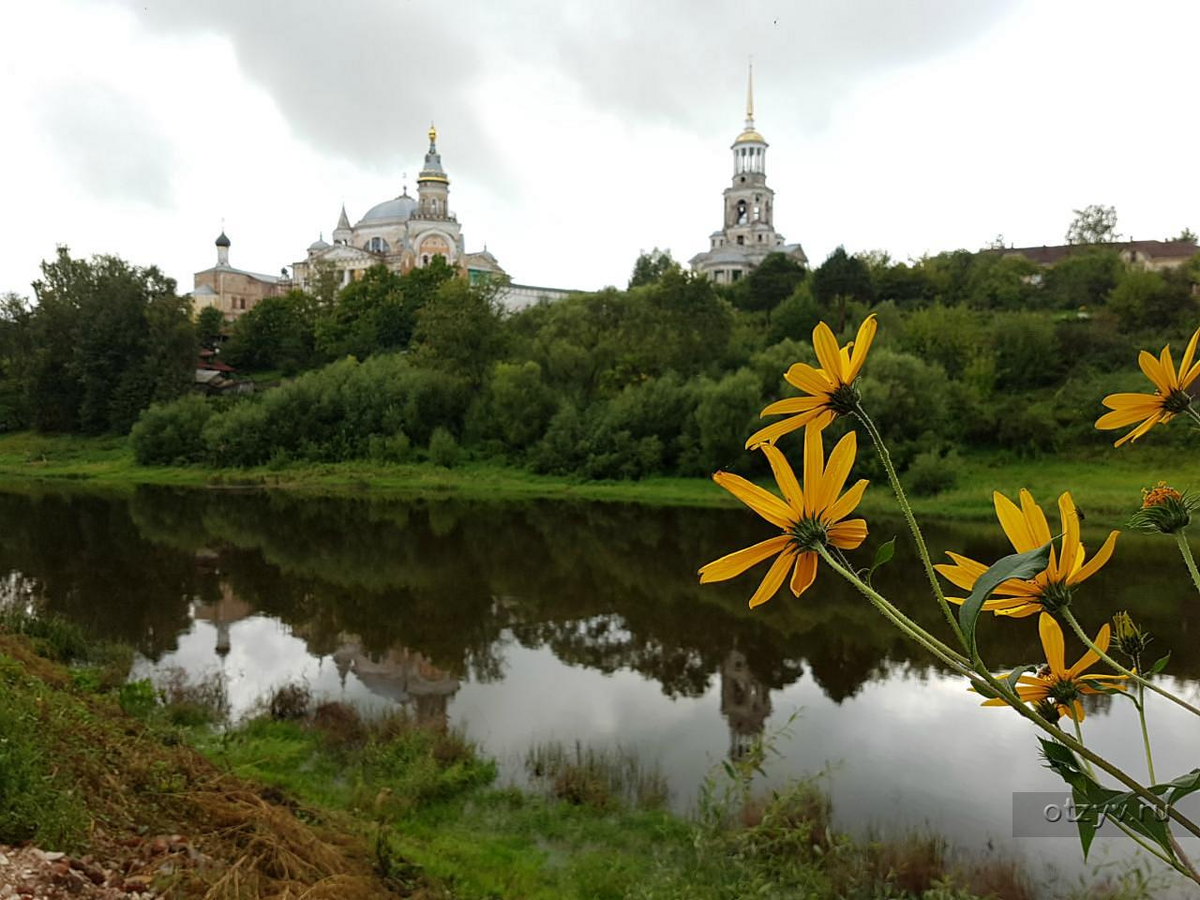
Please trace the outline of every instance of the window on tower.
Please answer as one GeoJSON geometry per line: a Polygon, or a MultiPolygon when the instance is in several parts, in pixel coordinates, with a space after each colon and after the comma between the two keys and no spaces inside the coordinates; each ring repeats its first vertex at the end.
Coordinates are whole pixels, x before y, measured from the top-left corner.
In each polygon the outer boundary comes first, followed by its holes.
{"type": "Polygon", "coordinates": [[[747,203],[743,200],[739,200],[737,206],[737,224],[745,224],[747,220],[747,203]]]}
{"type": "Polygon", "coordinates": [[[736,239],[737,244],[740,245],[744,245],[744,235],[738,235],[736,239]]]}

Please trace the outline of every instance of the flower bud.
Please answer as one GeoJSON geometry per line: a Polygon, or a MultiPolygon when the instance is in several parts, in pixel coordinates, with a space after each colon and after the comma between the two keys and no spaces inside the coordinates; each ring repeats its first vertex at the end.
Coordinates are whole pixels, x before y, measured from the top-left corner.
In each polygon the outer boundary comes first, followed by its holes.
{"type": "Polygon", "coordinates": [[[1173,534],[1190,525],[1190,514],[1197,504],[1197,499],[1188,492],[1181,492],[1170,486],[1166,482],[1160,481],[1152,489],[1142,489],[1143,498],[1142,507],[1131,517],[1130,525],[1143,531],[1173,534]]]}
{"type": "Polygon", "coordinates": [[[1132,660],[1138,660],[1151,640],[1150,636],[1141,631],[1125,610],[1116,614],[1113,618],[1113,628],[1116,644],[1122,652],[1132,660]]]}

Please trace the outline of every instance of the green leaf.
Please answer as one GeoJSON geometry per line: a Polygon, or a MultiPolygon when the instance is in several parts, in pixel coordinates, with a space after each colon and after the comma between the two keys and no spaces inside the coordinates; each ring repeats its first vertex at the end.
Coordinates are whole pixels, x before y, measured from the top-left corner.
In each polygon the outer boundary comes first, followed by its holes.
{"type": "Polygon", "coordinates": [[[1052,544],[1048,543],[1036,549],[1003,557],[994,563],[978,578],[972,591],[959,610],[959,622],[970,647],[975,648],[975,627],[984,603],[995,589],[1009,579],[1029,579],[1047,568],[1052,544]]]}
{"type": "MultiPolygon", "coordinates": [[[[1134,792],[1119,792],[1102,787],[1081,766],[1074,753],[1062,744],[1039,738],[1047,765],[1071,786],[1073,799],[1078,811],[1077,825],[1085,860],[1096,832],[1101,823],[1101,813],[1105,818],[1122,822],[1125,826],[1160,846],[1171,859],[1176,857],[1170,840],[1166,822],[1159,817],[1159,811],[1134,792]]],[[[1166,792],[1168,801],[1173,803],[1176,790],[1179,797],[1200,789],[1200,770],[1194,770],[1168,784],[1151,786],[1149,790],[1160,795],[1166,792]]]]}
{"type": "Polygon", "coordinates": [[[876,551],[873,563],[866,572],[865,579],[866,583],[870,585],[873,576],[877,569],[889,562],[894,557],[896,537],[893,538],[879,546],[876,551]]]}
{"type": "Polygon", "coordinates": [[[1150,669],[1150,674],[1160,674],[1166,667],[1169,662],[1171,654],[1168,652],[1165,656],[1156,661],[1150,669]]]}
{"type": "Polygon", "coordinates": [[[1031,671],[1035,671],[1039,667],[1033,663],[1016,668],[1005,678],[1009,688],[1015,690],[1017,686],[1020,677],[1025,674],[1031,671]]]}

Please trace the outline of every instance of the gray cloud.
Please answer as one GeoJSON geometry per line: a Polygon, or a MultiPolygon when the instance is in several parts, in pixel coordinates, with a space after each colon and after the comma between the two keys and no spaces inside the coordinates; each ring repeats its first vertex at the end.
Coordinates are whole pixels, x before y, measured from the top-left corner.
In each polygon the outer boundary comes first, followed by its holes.
{"type": "MultiPolygon", "coordinates": [[[[324,0],[206,0],[113,0],[129,9],[149,30],[178,33],[209,32],[229,38],[244,71],[271,94],[297,133],[318,148],[389,173],[421,152],[420,137],[432,117],[447,136],[447,164],[453,173],[499,175],[468,99],[486,95],[488,78],[517,60],[543,67],[547,78],[574,82],[588,103],[640,122],[666,122],[702,134],[738,115],[748,54],[757,58],[759,106],[773,119],[794,118],[807,127],[819,127],[846,92],[883,70],[951,50],[987,31],[1011,6],[949,0],[909,0],[903,4],[870,0],[774,0],[748,5],[687,0],[550,3],[533,0],[432,4],[387,0],[332,4],[324,0]]],[[[214,88],[220,90],[221,72],[213,72],[214,88]]]]}

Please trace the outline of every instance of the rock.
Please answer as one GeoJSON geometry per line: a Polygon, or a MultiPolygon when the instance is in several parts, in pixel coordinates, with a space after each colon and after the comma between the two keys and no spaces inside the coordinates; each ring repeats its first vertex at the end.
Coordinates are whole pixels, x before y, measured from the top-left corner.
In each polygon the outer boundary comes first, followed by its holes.
{"type": "Polygon", "coordinates": [[[128,893],[144,893],[149,891],[152,880],[150,876],[130,876],[125,879],[122,888],[128,893]]]}

